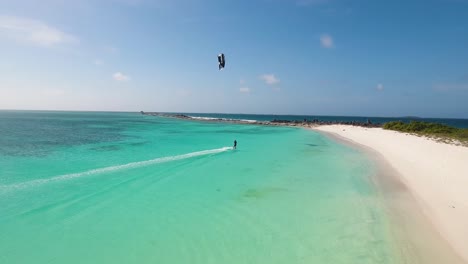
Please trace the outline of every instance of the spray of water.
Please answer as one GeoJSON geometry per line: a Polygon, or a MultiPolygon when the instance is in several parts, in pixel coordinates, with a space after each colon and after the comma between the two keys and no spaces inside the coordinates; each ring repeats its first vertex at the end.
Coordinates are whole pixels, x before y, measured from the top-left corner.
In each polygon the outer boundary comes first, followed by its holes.
{"type": "Polygon", "coordinates": [[[83,172],[67,174],[56,176],[50,178],[34,180],[26,182],[9,185],[0,185],[0,190],[22,189],[31,186],[35,186],[58,181],[68,180],[81,177],[105,173],[119,171],[127,169],[131,169],[162,163],[193,158],[212,154],[216,154],[232,150],[232,147],[225,147],[221,148],[194,152],[180,155],[163,157],[153,159],[144,161],[135,162],[119,165],[95,169],[83,172]]]}

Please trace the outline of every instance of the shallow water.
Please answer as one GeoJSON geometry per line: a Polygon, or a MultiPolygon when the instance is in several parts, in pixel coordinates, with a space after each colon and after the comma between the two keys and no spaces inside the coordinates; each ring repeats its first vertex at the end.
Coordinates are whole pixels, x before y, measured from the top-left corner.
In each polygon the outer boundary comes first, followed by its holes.
{"type": "Polygon", "coordinates": [[[402,262],[389,231],[389,224],[379,197],[369,178],[373,173],[373,165],[362,153],[334,142],[315,132],[294,128],[195,122],[161,118],[129,113],[55,112],[27,112],[1,111],[0,119],[0,263],[397,263],[402,262]],[[238,142],[238,150],[230,149],[235,138],[238,142]]]}

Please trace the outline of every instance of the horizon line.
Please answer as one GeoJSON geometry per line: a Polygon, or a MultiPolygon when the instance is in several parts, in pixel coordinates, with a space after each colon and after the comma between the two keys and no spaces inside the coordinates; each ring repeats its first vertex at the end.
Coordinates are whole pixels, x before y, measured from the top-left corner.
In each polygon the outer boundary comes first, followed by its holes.
{"type": "Polygon", "coordinates": [[[104,110],[74,110],[40,109],[0,109],[0,111],[28,111],[32,112],[36,111],[53,112],[86,112],[117,113],[139,113],[143,112],[148,113],[164,113],[187,114],[216,114],[239,115],[260,115],[267,116],[265,115],[278,116],[308,116],[312,117],[316,116],[331,117],[351,117],[374,118],[407,118],[430,119],[451,119],[468,120],[468,117],[428,117],[412,115],[400,116],[380,116],[348,115],[337,115],[315,114],[284,114],[272,113],[268,114],[260,113],[235,113],[207,112],[189,112],[183,111],[179,112],[167,111],[144,111],[142,110],[138,111],[104,110]]]}

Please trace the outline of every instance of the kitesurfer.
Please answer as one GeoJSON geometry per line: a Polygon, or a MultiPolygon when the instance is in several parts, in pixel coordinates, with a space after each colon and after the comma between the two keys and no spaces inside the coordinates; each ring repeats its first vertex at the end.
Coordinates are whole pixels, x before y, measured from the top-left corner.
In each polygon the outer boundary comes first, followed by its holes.
{"type": "Polygon", "coordinates": [[[234,144],[233,149],[236,149],[237,145],[237,141],[235,140],[234,139],[234,144]]]}
{"type": "Polygon", "coordinates": [[[223,53],[222,53],[218,55],[219,69],[220,70],[224,68],[225,66],[225,57],[223,53]]]}

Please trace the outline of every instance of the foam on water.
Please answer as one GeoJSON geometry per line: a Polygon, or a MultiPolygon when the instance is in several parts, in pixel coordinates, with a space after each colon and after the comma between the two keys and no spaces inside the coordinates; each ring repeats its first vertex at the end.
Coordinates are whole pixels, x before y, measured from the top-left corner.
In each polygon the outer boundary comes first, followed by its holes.
{"type": "Polygon", "coordinates": [[[114,172],[122,170],[136,168],[162,163],[186,159],[225,152],[232,149],[232,147],[224,147],[222,148],[214,149],[195,152],[179,155],[163,157],[153,159],[144,161],[135,162],[119,165],[102,168],[95,169],[83,172],[67,174],[61,175],[46,179],[40,179],[16,184],[6,185],[0,185],[0,190],[5,190],[18,189],[25,188],[31,186],[36,186],[52,182],[67,180],[87,176],[111,172],[114,172]]]}
{"type": "Polygon", "coordinates": [[[218,121],[238,121],[252,123],[258,122],[257,120],[249,119],[244,119],[226,118],[208,117],[190,116],[189,116],[190,118],[198,120],[218,121]]]}

